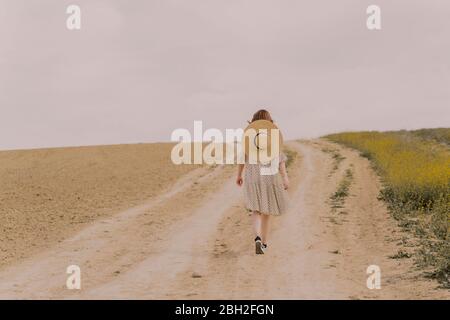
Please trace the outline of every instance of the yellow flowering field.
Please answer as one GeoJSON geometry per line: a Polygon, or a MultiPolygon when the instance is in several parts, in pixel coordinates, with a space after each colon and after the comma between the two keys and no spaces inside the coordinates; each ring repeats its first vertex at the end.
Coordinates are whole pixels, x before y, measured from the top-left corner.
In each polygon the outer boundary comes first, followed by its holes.
{"type": "Polygon", "coordinates": [[[379,132],[375,131],[367,132],[348,132],[329,135],[324,138],[361,151],[361,155],[370,159],[381,178],[384,186],[380,196],[387,204],[394,217],[400,221],[400,225],[404,226],[421,238],[420,257],[424,265],[436,267],[434,275],[450,287],[450,139],[450,129],[441,128],[439,129],[425,129],[413,131],[379,132]]]}
{"type": "Polygon", "coordinates": [[[450,149],[434,142],[416,138],[412,135],[403,134],[392,132],[388,133],[372,132],[351,132],[326,136],[330,139],[359,150],[363,155],[373,160],[385,183],[384,196],[389,200],[412,204],[417,208],[432,205],[434,201],[450,194],[450,149]]]}

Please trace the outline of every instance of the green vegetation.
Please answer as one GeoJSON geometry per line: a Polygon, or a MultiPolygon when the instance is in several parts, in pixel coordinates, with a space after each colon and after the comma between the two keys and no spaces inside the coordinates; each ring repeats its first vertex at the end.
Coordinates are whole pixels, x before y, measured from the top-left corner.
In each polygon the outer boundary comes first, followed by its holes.
{"type": "Polygon", "coordinates": [[[401,226],[414,233],[419,239],[416,261],[418,265],[432,269],[430,275],[440,281],[446,287],[450,287],[450,160],[449,135],[450,129],[423,129],[410,132],[406,131],[390,132],[353,132],[328,135],[328,139],[359,150],[363,156],[371,160],[382,179],[384,186],[379,197],[386,202],[390,210],[401,226]]]}
{"type": "Polygon", "coordinates": [[[342,208],[344,204],[345,200],[345,199],[349,194],[349,189],[353,179],[353,173],[351,169],[347,169],[343,178],[340,182],[336,191],[332,194],[330,198],[332,207],[332,209],[342,208]]]}
{"type": "Polygon", "coordinates": [[[411,257],[411,253],[410,255],[409,253],[402,250],[400,250],[394,255],[389,256],[389,258],[394,259],[400,259],[409,258],[411,257]]]}
{"type": "Polygon", "coordinates": [[[285,148],[283,151],[287,157],[286,164],[287,169],[293,162],[297,156],[297,152],[291,149],[285,148]]]}
{"type": "Polygon", "coordinates": [[[445,145],[450,146],[450,128],[439,128],[435,129],[423,129],[411,131],[409,132],[426,140],[434,140],[445,145]]]}
{"type": "Polygon", "coordinates": [[[322,148],[322,150],[323,152],[331,154],[332,157],[334,162],[333,161],[333,166],[331,172],[330,171],[330,176],[335,172],[338,170],[340,163],[346,158],[342,156],[337,149],[329,148],[322,148]]]}

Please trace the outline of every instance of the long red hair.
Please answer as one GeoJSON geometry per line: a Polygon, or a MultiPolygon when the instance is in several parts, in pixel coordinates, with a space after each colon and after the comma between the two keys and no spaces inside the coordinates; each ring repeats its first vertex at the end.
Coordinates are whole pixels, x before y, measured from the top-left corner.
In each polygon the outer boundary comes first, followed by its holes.
{"type": "Polygon", "coordinates": [[[252,120],[248,122],[251,123],[258,120],[267,120],[273,122],[273,120],[269,112],[270,111],[268,111],[264,109],[261,109],[254,113],[252,120]]]}

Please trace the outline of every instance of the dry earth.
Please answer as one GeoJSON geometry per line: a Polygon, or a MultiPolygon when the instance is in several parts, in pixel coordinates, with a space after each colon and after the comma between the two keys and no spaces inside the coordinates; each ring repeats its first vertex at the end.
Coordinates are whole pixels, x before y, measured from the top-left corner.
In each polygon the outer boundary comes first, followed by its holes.
{"type": "MultiPolygon", "coordinates": [[[[18,162],[16,170],[9,166],[9,189],[2,187],[2,213],[10,212],[9,241],[2,240],[2,250],[7,261],[0,270],[0,298],[75,299],[125,298],[148,299],[318,299],[450,299],[450,292],[437,288],[438,284],[423,277],[409,259],[391,259],[402,247],[402,239],[408,236],[399,229],[381,201],[377,200],[380,184],[369,163],[355,152],[321,140],[290,142],[289,147],[299,154],[289,167],[291,207],[289,214],[274,219],[267,255],[255,255],[250,220],[242,204],[242,191],[234,183],[234,167],[197,168],[169,167],[169,174],[158,166],[144,169],[145,162],[137,151],[132,157],[123,155],[116,159],[112,152],[104,158],[110,171],[126,161],[126,169],[116,178],[125,183],[126,187],[117,182],[111,186],[102,179],[101,185],[110,191],[96,192],[87,181],[76,190],[93,199],[71,211],[87,218],[77,229],[65,219],[57,223],[46,216],[54,216],[54,207],[45,205],[29,207],[27,198],[19,205],[11,199],[14,181],[14,173],[23,178],[21,185],[27,191],[27,176],[34,176],[36,166],[28,158],[18,162]],[[51,223],[50,234],[58,234],[42,240],[31,251],[28,232],[38,237],[48,233],[25,228],[20,234],[12,231],[27,222],[34,208],[42,208],[38,225],[44,228],[51,223]],[[348,168],[353,174],[348,196],[340,207],[333,209],[330,197],[337,189],[348,168]],[[67,290],[66,285],[66,267],[73,264],[81,267],[82,290],[67,290]],[[381,268],[381,290],[368,290],[366,268],[373,263],[381,268]],[[344,158],[338,165],[331,155],[329,149],[338,151],[344,158]],[[108,209],[101,211],[95,199],[101,199],[108,209]],[[25,162],[31,166],[22,171],[25,162]],[[14,212],[20,216],[16,221],[14,212]]],[[[89,161],[80,152],[83,162],[79,168],[65,167],[57,161],[47,169],[69,176],[86,179],[84,172],[89,161]]],[[[72,194],[74,186],[62,185],[59,214],[65,215],[65,196],[72,194]]],[[[102,170],[104,165],[94,156],[93,172],[99,170],[99,176],[111,174],[102,170]]],[[[29,190],[28,197],[37,192],[44,194],[44,190],[29,190]]],[[[20,160],[20,155],[11,154],[11,159],[20,160]]],[[[157,154],[169,154],[167,147],[157,154]]],[[[15,194],[16,200],[24,195],[15,194]]]]}

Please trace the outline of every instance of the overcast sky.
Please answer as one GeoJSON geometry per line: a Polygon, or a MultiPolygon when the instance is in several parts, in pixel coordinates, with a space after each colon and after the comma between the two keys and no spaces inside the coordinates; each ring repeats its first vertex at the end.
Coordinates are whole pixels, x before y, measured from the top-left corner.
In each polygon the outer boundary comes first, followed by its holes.
{"type": "Polygon", "coordinates": [[[203,120],[204,126],[222,129],[244,127],[255,111],[263,106],[270,110],[286,138],[312,137],[343,130],[384,130],[450,126],[450,1],[446,0],[338,0],[270,0],[132,0],[0,0],[0,149],[8,149],[82,145],[168,141],[175,128],[192,129],[194,120],[203,120]],[[382,31],[369,31],[366,27],[366,9],[371,3],[381,6],[382,31]],[[82,9],[81,30],[69,31],[66,27],[66,9],[69,4],[78,4],[82,9]]]}

